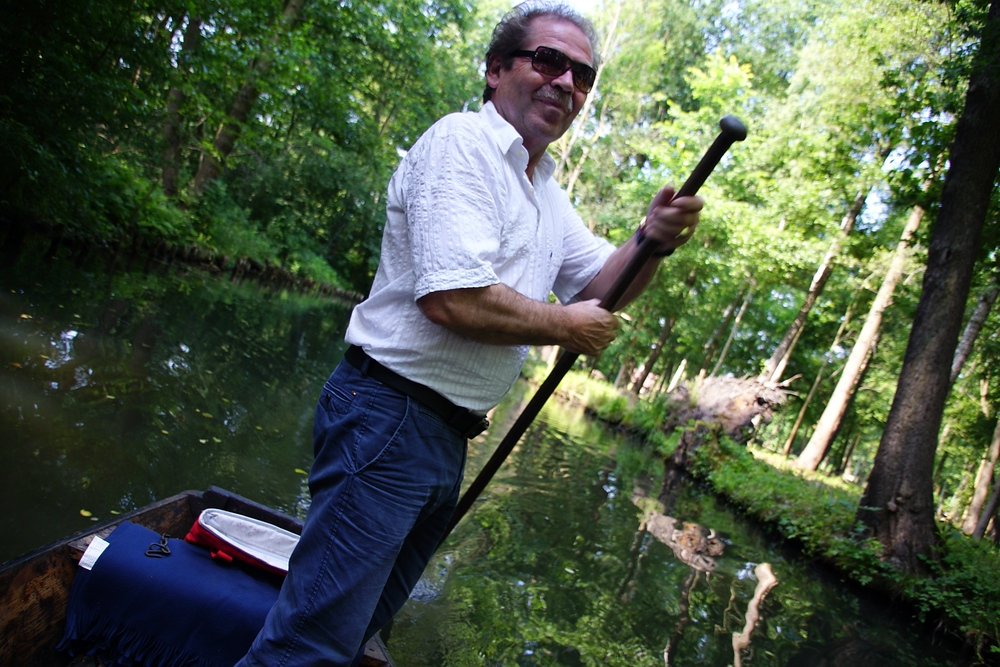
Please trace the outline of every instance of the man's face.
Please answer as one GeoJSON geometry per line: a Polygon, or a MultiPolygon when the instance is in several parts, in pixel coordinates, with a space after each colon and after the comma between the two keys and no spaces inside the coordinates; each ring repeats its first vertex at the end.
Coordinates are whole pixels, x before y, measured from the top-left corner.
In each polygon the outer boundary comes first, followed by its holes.
{"type": "MultiPolygon", "coordinates": [[[[533,157],[541,154],[549,144],[559,138],[569,128],[587,97],[574,86],[571,69],[558,77],[546,76],[534,70],[530,58],[516,57],[511,70],[503,70],[499,58],[491,61],[487,75],[487,82],[494,90],[492,101],[503,118],[513,125],[523,138],[525,147],[533,157]]],[[[574,23],[556,17],[544,16],[535,19],[531,24],[526,41],[520,48],[531,52],[541,45],[557,49],[574,61],[592,65],[593,58],[588,38],[574,23]]]]}

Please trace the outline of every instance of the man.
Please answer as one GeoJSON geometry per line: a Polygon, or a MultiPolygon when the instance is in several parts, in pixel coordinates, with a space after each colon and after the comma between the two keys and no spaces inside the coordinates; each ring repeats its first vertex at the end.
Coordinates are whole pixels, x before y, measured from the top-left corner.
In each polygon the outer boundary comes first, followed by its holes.
{"type": "MultiPolygon", "coordinates": [[[[428,130],[405,156],[390,183],[381,259],[370,296],[353,311],[346,338],[351,347],[324,387],[316,412],[314,463],[309,480],[313,502],[278,601],[242,665],[353,665],[365,642],[401,608],[443,536],[459,495],[468,438],[480,432],[484,412],[496,404],[517,378],[529,344],[557,344],[577,353],[597,355],[615,338],[619,322],[598,303],[641,242],[656,244],[656,256],[683,244],[697,224],[702,202],[698,197],[672,199],[674,190],[664,189],[654,198],[638,235],[618,249],[590,233],[552,177],[554,163],[545,149],[566,131],[579,112],[596,77],[596,38],[590,24],[566,7],[524,4],[513,9],[495,29],[488,55],[483,110],[446,116],[428,130]],[[562,303],[548,303],[552,291],[562,303]]],[[[654,256],[624,299],[627,303],[647,283],[660,261],[654,256]]]]}

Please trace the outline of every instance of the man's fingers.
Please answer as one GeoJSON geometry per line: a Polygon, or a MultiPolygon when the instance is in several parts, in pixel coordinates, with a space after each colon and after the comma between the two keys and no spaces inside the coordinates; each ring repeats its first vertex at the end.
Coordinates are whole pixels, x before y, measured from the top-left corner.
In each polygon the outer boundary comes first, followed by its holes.
{"type": "MultiPolygon", "coordinates": [[[[661,195],[657,195],[643,224],[644,234],[656,241],[670,247],[675,247],[686,241],[694,232],[699,222],[700,212],[703,207],[703,200],[698,196],[682,197],[661,206],[656,205],[661,195]]],[[[665,189],[659,194],[665,194],[665,189]]]]}
{"type": "Polygon", "coordinates": [[[615,338],[620,327],[620,322],[614,314],[600,307],[600,300],[593,299],[569,306],[577,315],[577,320],[570,332],[570,339],[564,345],[568,350],[582,354],[594,356],[601,353],[615,338]]]}

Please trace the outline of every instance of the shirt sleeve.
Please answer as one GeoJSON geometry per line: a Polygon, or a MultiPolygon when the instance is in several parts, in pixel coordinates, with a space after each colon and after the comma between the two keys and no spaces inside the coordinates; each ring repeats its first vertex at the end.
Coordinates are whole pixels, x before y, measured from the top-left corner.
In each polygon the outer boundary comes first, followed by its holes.
{"type": "Polygon", "coordinates": [[[577,300],[577,296],[599,272],[616,248],[608,241],[593,234],[572,206],[565,192],[560,189],[556,196],[562,197],[561,212],[564,233],[563,238],[564,257],[553,287],[553,292],[562,303],[569,303],[577,300]]]}
{"type": "Polygon", "coordinates": [[[407,224],[410,233],[415,299],[436,291],[489,286],[500,282],[491,262],[499,247],[502,224],[498,203],[497,156],[489,153],[490,143],[481,133],[461,123],[444,123],[427,133],[407,156],[407,174],[404,193],[407,224]]]}

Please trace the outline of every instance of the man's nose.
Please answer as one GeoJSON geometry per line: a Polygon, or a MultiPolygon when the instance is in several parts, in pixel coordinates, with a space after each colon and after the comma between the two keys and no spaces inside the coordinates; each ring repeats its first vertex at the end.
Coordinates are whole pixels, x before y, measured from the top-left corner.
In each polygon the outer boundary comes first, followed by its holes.
{"type": "Polygon", "coordinates": [[[556,86],[568,93],[572,93],[574,89],[574,84],[572,70],[569,69],[561,75],[552,79],[552,85],[556,86]]]}

